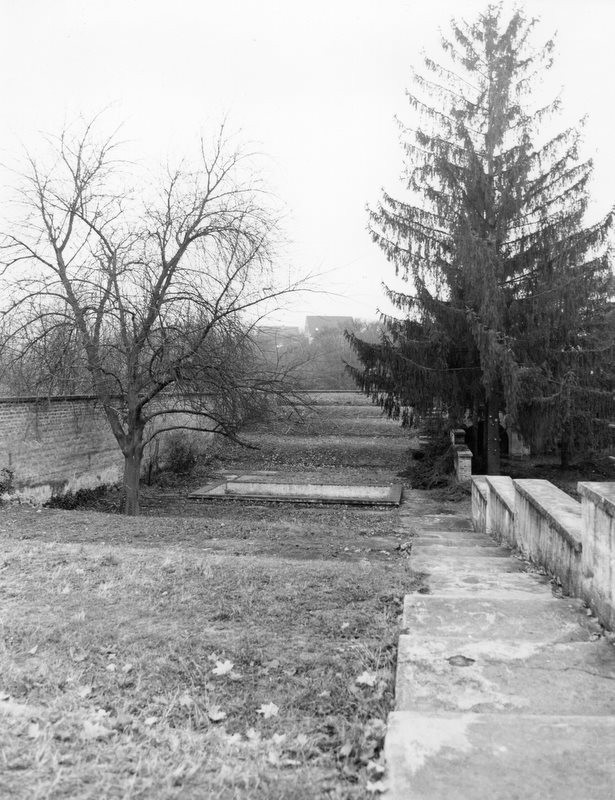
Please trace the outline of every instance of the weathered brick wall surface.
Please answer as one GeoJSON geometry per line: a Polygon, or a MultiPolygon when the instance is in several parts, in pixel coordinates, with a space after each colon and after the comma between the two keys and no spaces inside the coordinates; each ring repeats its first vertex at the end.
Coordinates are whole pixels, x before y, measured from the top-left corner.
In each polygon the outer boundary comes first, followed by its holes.
{"type": "MultiPolygon", "coordinates": [[[[28,398],[0,398],[0,469],[9,468],[13,473],[13,493],[36,502],[45,502],[54,494],[60,494],[117,482],[123,476],[123,457],[100,406],[92,396],[42,399],[28,398]]],[[[165,466],[171,434],[162,433],[144,453],[143,468],[146,472],[151,459],[157,466],[165,466]]],[[[175,423],[198,427],[207,421],[186,413],[180,415],[158,416],[154,423],[159,430],[175,423]]],[[[196,452],[205,452],[213,446],[213,434],[187,431],[183,435],[189,439],[196,452]]]]}
{"type": "Polygon", "coordinates": [[[27,398],[0,399],[0,468],[7,467],[14,471],[14,489],[24,496],[43,501],[53,494],[115,482],[122,475],[123,459],[99,405],[91,397],[71,397],[46,400],[27,398]]]}

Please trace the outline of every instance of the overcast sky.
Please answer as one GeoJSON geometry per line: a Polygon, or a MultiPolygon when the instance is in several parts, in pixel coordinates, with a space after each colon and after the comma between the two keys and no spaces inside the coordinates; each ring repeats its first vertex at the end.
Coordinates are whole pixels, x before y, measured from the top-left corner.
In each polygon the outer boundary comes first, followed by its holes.
{"type": "MultiPolygon", "coordinates": [[[[394,114],[403,115],[410,66],[419,64],[422,50],[437,56],[438,32],[455,15],[473,19],[486,3],[467,0],[312,0],[308,3],[279,0],[0,0],[0,99],[4,122],[0,130],[0,160],[8,161],[23,143],[33,148],[39,131],[56,131],[82,113],[87,117],[107,107],[108,125],[124,122],[123,136],[131,139],[143,156],[160,162],[189,151],[198,136],[227,116],[230,126],[262,153],[260,168],[266,180],[287,206],[288,259],[298,272],[324,273],[318,284],[333,294],[305,297],[278,320],[298,325],[307,312],[375,318],[378,308],[387,308],[379,286],[391,279],[392,269],[366,233],[366,204],[376,202],[381,186],[394,189],[402,164],[394,114]]],[[[587,150],[595,158],[594,213],[604,212],[615,202],[615,179],[613,77],[615,73],[615,0],[529,0],[523,5],[530,15],[540,16],[545,37],[558,31],[556,64],[550,77],[556,89],[561,88],[569,119],[590,115],[586,132],[587,150]]]]}

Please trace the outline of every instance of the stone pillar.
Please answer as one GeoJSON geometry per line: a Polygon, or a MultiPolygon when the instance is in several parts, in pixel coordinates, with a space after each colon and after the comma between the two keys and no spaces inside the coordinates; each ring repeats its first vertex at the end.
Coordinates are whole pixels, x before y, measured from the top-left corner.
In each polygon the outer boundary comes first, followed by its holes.
{"type": "Polygon", "coordinates": [[[471,475],[472,453],[465,443],[465,431],[462,429],[451,430],[451,439],[454,452],[454,464],[457,481],[463,484],[468,484],[471,480],[471,475]]]}
{"type": "Polygon", "coordinates": [[[584,597],[604,625],[611,630],[615,630],[615,483],[599,482],[580,482],[577,487],[582,499],[582,561],[583,591],[584,597]]]}

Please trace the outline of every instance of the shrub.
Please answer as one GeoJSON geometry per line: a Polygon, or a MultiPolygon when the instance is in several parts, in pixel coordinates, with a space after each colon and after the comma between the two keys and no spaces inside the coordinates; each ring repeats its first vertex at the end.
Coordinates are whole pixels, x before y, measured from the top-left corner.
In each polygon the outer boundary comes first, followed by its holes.
{"type": "Polygon", "coordinates": [[[426,445],[423,452],[415,454],[413,463],[398,475],[409,479],[412,489],[429,489],[445,487],[450,484],[454,467],[453,450],[451,445],[450,436],[446,429],[441,428],[426,445]]]}
{"type": "Polygon", "coordinates": [[[164,458],[163,460],[165,469],[176,474],[186,475],[191,473],[196,465],[198,458],[198,451],[190,437],[185,433],[181,433],[170,434],[165,444],[166,444],[164,458]]]}
{"type": "Polygon", "coordinates": [[[8,467],[0,468],[0,495],[7,494],[11,492],[13,488],[13,484],[14,474],[13,470],[8,467]]]}

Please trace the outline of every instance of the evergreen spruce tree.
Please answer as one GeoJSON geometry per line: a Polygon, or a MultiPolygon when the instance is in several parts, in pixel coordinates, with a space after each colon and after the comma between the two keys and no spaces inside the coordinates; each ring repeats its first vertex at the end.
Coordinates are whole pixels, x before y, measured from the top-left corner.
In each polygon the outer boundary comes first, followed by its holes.
{"type": "Polygon", "coordinates": [[[484,467],[491,474],[499,473],[499,421],[502,413],[535,445],[561,441],[563,454],[571,446],[587,446],[597,442],[612,404],[612,376],[607,366],[613,354],[612,327],[604,323],[612,281],[606,243],[612,215],[591,226],[584,225],[592,163],[579,160],[580,129],[572,127],[544,139],[544,126],[558,109],[558,100],[536,109],[533,94],[542,71],[551,66],[553,42],[533,51],[529,41],[535,24],[518,11],[505,23],[500,6],[490,5],[474,24],[452,21],[450,38],[442,38],[442,48],[451,65],[425,58],[423,74],[416,72],[408,98],[418,125],[403,128],[406,192],[402,200],[385,193],[377,208],[370,210],[370,234],[409,285],[411,292],[386,291],[403,318],[383,317],[385,334],[376,346],[350,336],[363,368],[353,371],[356,382],[395,416],[406,406],[423,415],[440,402],[457,425],[468,417],[485,420],[484,467]]]}

